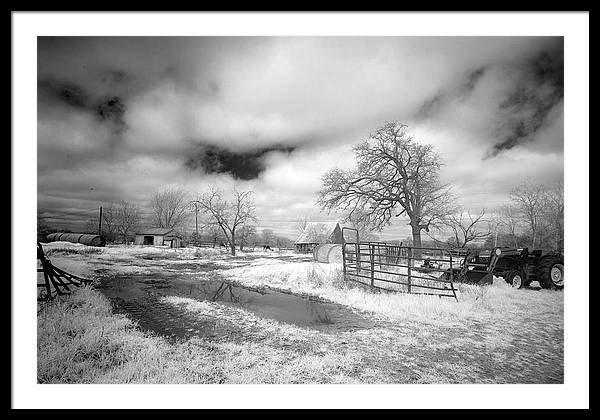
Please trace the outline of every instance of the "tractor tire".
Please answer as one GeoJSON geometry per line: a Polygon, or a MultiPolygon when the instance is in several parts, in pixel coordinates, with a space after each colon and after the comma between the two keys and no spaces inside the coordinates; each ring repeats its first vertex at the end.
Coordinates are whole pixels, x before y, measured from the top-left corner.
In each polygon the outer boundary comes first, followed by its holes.
{"type": "Polygon", "coordinates": [[[542,288],[547,289],[562,290],[564,287],[564,264],[563,257],[559,255],[548,255],[550,256],[543,257],[538,266],[537,274],[537,278],[542,288]]]}
{"type": "Polygon", "coordinates": [[[524,271],[520,270],[512,270],[506,275],[505,280],[508,283],[514,288],[520,289],[526,286],[526,275],[524,271]]]}

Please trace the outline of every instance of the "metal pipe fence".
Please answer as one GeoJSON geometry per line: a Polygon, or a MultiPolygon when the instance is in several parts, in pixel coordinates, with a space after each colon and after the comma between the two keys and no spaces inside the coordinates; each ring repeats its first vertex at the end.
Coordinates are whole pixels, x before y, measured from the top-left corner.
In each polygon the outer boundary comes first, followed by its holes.
{"type": "Polygon", "coordinates": [[[458,301],[455,285],[456,268],[460,265],[460,257],[456,251],[437,248],[405,246],[380,242],[361,242],[358,233],[355,229],[344,227],[342,231],[343,242],[342,247],[344,278],[376,289],[415,294],[434,295],[441,297],[451,297],[458,301]],[[347,242],[344,237],[345,230],[350,230],[356,232],[356,241],[347,242]]]}

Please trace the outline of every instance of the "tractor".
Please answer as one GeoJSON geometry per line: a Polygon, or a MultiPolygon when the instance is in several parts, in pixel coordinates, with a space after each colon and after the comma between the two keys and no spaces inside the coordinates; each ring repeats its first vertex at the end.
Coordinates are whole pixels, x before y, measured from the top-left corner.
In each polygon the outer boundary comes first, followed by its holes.
{"type": "Polygon", "coordinates": [[[513,248],[499,248],[501,252],[493,271],[496,276],[501,277],[515,288],[521,288],[529,286],[534,281],[538,281],[541,287],[545,289],[556,289],[561,290],[564,286],[564,257],[562,253],[545,253],[541,250],[534,250],[530,252],[528,248],[517,249],[513,248]]]}
{"type": "Polygon", "coordinates": [[[562,253],[548,253],[544,254],[542,250],[534,250],[530,252],[527,248],[517,248],[499,247],[492,250],[479,251],[471,250],[467,252],[461,268],[456,270],[455,276],[459,280],[467,283],[492,284],[493,276],[501,277],[515,288],[523,288],[528,286],[534,281],[538,281],[541,287],[545,289],[564,289],[564,258],[562,253]]]}

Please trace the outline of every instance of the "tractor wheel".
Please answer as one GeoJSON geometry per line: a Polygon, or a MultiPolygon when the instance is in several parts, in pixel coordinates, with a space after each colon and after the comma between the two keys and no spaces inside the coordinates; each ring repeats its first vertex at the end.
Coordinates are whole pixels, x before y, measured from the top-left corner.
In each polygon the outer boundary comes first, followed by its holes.
{"type": "Polygon", "coordinates": [[[509,272],[507,276],[505,278],[506,282],[510,284],[513,288],[521,289],[521,288],[525,287],[526,280],[526,276],[524,272],[521,270],[514,270],[510,272],[509,272]]]}
{"type": "Polygon", "coordinates": [[[564,288],[564,266],[563,257],[559,255],[551,255],[543,258],[538,266],[537,278],[542,288],[547,289],[556,289],[560,290],[564,288]]]}

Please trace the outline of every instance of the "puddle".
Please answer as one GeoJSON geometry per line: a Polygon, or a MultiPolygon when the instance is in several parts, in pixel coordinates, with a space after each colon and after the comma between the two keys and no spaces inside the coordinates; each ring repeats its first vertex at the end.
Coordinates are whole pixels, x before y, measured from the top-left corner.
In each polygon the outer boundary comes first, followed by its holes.
{"type": "Polygon", "coordinates": [[[225,281],[220,281],[217,273],[209,273],[217,279],[188,278],[180,275],[133,274],[104,277],[97,287],[113,304],[117,313],[124,313],[137,321],[141,328],[172,338],[188,338],[192,336],[215,337],[237,335],[243,335],[238,326],[227,324],[227,320],[203,317],[186,311],[160,301],[163,296],[176,296],[194,299],[201,301],[211,301],[246,310],[261,317],[295,325],[326,331],[347,331],[372,327],[373,323],[344,306],[311,298],[269,290],[261,290],[248,288],[225,281]]]}

